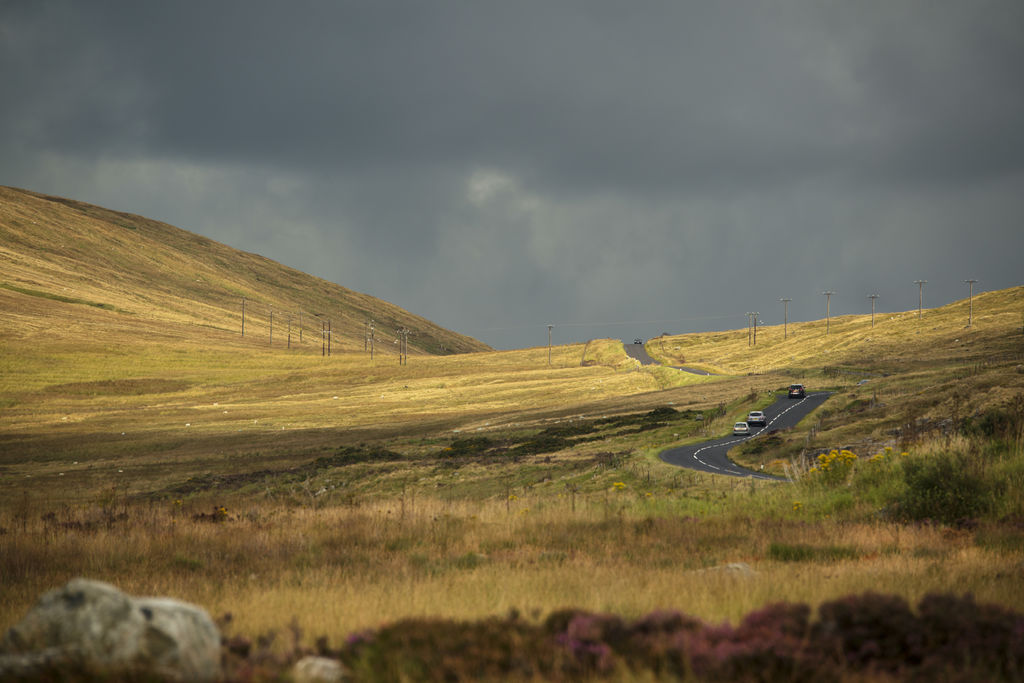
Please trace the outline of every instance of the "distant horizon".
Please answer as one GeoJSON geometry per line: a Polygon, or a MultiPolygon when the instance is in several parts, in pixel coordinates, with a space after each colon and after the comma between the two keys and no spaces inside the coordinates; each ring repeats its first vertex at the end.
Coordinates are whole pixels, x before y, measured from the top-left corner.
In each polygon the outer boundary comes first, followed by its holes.
{"type": "Polygon", "coordinates": [[[910,310],[918,303],[913,281],[926,278],[925,305],[966,297],[963,279],[975,278],[990,292],[1019,284],[1024,222],[1024,4],[1017,0],[872,5],[797,0],[784,4],[675,1],[626,12],[612,2],[420,3],[279,3],[266,0],[154,3],[49,1],[45,3],[0,3],[5,101],[0,114],[0,184],[26,187],[164,221],[386,301],[500,349],[547,344],[547,324],[557,324],[563,341],[690,332],[745,323],[748,310],[781,321],[779,297],[789,297],[794,322],[825,317],[820,293],[833,289],[836,315],[868,310],[866,295],[878,291],[880,310],[910,310]]]}

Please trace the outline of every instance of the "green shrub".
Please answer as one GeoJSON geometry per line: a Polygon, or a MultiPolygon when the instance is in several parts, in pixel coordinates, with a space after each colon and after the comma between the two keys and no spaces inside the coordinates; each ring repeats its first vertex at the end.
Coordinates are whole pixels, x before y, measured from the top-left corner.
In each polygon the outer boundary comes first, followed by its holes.
{"type": "Polygon", "coordinates": [[[994,488],[975,469],[966,455],[946,453],[937,455],[910,457],[902,461],[901,472],[904,488],[894,501],[900,518],[915,521],[931,520],[947,523],[973,518],[990,510],[994,500],[994,488]]]}
{"type": "Polygon", "coordinates": [[[979,415],[970,417],[964,420],[962,427],[963,433],[969,436],[979,436],[990,439],[1013,439],[1019,436],[1024,428],[1024,394],[1018,394],[1012,401],[1002,406],[992,408],[979,415]]]}

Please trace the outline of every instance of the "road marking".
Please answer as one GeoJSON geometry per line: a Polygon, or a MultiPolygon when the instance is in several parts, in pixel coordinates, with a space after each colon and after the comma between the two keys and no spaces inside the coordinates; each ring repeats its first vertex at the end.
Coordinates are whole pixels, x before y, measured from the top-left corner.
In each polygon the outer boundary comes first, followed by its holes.
{"type": "Polygon", "coordinates": [[[752,471],[748,471],[736,466],[730,469],[723,469],[701,459],[697,456],[704,450],[721,447],[728,447],[732,445],[754,437],[763,432],[771,425],[785,414],[809,398],[823,395],[828,396],[828,392],[816,392],[794,402],[774,417],[756,433],[730,441],[724,441],[720,443],[708,444],[696,450],[693,454],[694,459],[706,467],[722,472],[729,472],[741,476],[748,476],[765,479],[775,479],[775,477],[752,471]]]}

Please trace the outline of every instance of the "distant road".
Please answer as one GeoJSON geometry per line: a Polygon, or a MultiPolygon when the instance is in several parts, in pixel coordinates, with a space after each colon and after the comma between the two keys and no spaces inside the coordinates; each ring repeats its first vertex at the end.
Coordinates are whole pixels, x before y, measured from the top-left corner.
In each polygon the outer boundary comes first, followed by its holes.
{"type": "MultiPolygon", "coordinates": [[[[623,343],[626,354],[637,360],[644,365],[658,365],[660,364],[647,353],[644,344],[623,343]]],[[[706,376],[713,374],[711,373],[697,369],[678,366],[668,366],[688,373],[706,376]]]]}
{"type": "Polygon", "coordinates": [[[748,436],[729,436],[697,444],[686,445],[668,449],[662,452],[659,456],[665,463],[705,472],[787,482],[786,478],[766,474],[742,468],[731,461],[726,454],[732,447],[761,433],[794,427],[812,411],[826,401],[831,394],[830,392],[809,393],[804,399],[790,399],[784,396],[771,405],[764,409],[768,421],[765,427],[758,429],[748,436]]]}

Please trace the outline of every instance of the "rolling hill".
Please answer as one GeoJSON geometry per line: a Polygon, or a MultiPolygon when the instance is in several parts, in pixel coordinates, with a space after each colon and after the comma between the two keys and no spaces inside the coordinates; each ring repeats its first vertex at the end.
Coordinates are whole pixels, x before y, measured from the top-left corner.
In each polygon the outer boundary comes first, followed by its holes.
{"type": "Polygon", "coordinates": [[[72,200],[8,187],[0,187],[0,317],[0,334],[17,336],[48,335],[76,337],[96,329],[122,329],[126,335],[195,336],[199,327],[241,337],[243,297],[245,301],[245,337],[252,344],[299,345],[300,337],[305,349],[321,353],[321,319],[330,320],[334,348],[363,350],[368,321],[373,320],[379,347],[394,355],[399,328],[409,329],[409,353],[444,354],[489,350],[486,344],[448,330],[389,303],[306,274],[252,253],[244,252],[164,223],[72,200]],[[97,313],[91,317],[61,315],[52,303],[78,303],[97,313]]]}
{"type": "Polygon", "coordinates": [[[570,607],[635,616],[678,607],[716,624],[783,600],[816,605],[881,588],[912,600],[954,586],[987,602],[1024,609],[1020,588],[1024,541],[1024,286],[977,294],[969,328],[967,300],[927,310],[844,317],[760,328],[755,346],[744,329],[652,338],[645,348],[665,365],[638,367],[617,340],[496,352],[395,307],[161,223],[73,201],[0,187],[0,577],[0,625],[13,624],[43,592],[77,575],[100,577],[136,594],[172,595],[234,617],[234,632],[253,640],[288,628],[343,643],[351,634],[411,616],[478,620],[530,606],[530,620],[570,607]],[[749,410],[762,408],[793,380],[831,396],[799,424],[734,446],[729,457],[749,468],[793,477],[783,484],[685,470],[657,459],[662,449],[726,434],[749,410]],[[408,364],[398,364],[392,337],[400,325],[416,330],[408,364]],[[383,352],[371,358],[362,345],[367,317],[378,321],[383,352]],[[323,358],[316,313],[331,315],[335,353],[323,358]],[[850,449],[827,474],[818,454],[850,449]],[[671,368],[677,364],[715,372],[703,377],[671,368]],[[245,337],[241,336],[241,298],[248,300],[245,337]],[[269,306],[276,312],[271,345],[269,306]]]}

